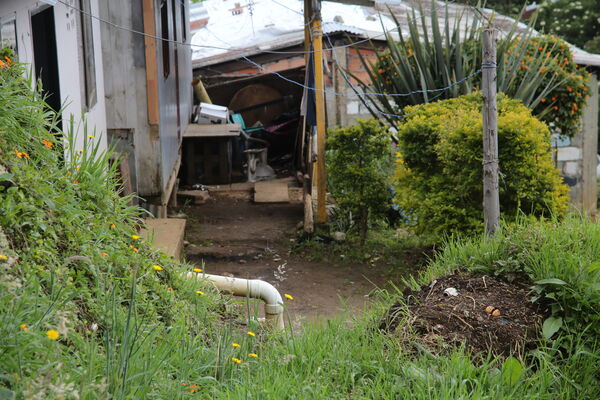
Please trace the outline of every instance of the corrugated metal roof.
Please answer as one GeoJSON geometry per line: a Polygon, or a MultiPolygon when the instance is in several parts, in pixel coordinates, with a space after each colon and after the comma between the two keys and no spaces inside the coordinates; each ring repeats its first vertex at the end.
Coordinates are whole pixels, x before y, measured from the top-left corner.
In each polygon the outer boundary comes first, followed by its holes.
{"type": "MultiPolygon", "coordinates": [[[[302,0],[249,0],[241,14],[232,14],[232,9],[240,0],[207,0],[202,3],[210,16],[209,24],[197,32],[192,39],[192,44],[206,47],[194,48],[193,61],[194,69],[261,53],[265,50],[274,50],[298,45],[304,41],[302,0]],[[252,13],[247,6],[252,2],[252,13]]],[[[430,0],[377,0],[374,7],[350,5],[328,2],[322,2],[323,31],[327,34],[345,32],[363,38],[385,38],[383,30],[389,31],[397,27],[390,16],[390,11],[394,13],[404,33],[408,31],[408,21],[414,11],[419,21],[420,9],[426,15],[432,12],[430,0]]],[[[450,19],[461,18],[461,31],[477,17],[473,8],[460,4],[435,1],[435,8],[444,13],[447,5],[450,19]]],[[[600,55],[590,53],[571,45],[575,62],[582,65],[600,66],[600,55]]],[[[496,14],[494,18],[495,26],[502,32],[508,31],[515,22],[512,18],[496,14]]],[[[528,29],[527,25],[520,23],[517,28],[523,33],[528,29]]],[[[482,13],[490,15],[495,12],[485,8],[482,13]]]]}

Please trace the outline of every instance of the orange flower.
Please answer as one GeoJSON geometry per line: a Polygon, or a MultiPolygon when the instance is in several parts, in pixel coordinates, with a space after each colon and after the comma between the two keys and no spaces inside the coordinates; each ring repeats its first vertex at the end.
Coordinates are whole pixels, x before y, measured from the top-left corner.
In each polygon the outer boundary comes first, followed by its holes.
{"type": "Polygon", "coordinates": [[[42,142],[46,147],[51,148],[53,147],[53,143],[48,141],[44,139],[43,138],[42,142]]]}
{"type": "Polygon", "coordinates": [[[5,68],[5,64],[1,59],[0,62],[0,68],[5,68]]]}
{"type": "Polygon", "coordinates": [[[21,324],[19,327],[20,329],[24,331],[28,331],[28,328],[26,324],[21,324]]]}
{"type": "Polygon", "coordinates": [[[13,62],[12,61],[8,56],[5,56],[5,59],[9,65],[13,62]]]}
{"type": "Polygon", "coordinates": [[[553,108],[554,110],[558,110],[558,106],[554,106],[553,108]]]}
{"type": "Polygon", "coordinates": [[[541,101],[543,103],[545,103],[547,101],[546,98],[542,98],[541,101]]]}
{"type": "Polygon", "coordinates": [[[569,87],[567,90],[569,91],[567,92],[572,92],[572,88],[569,87]]]}
{"type": "Polygon", "coordinates": [[[78,185],[79,185],[79,183],[76,179],[75,181],[74,179],[73,184],[78,185]]]}
{"type": "Polygon", "coordinates": [[[104,252],[103,253],[102,251],[101,256],[108,256],[108,253],[104,252]]]}
{"type": "Polygon", "coordinates": [[[138,251],[138,249],[132,245],[130,245],[129,248],[133,250],[133,251],[137,253],[138,251]]]}

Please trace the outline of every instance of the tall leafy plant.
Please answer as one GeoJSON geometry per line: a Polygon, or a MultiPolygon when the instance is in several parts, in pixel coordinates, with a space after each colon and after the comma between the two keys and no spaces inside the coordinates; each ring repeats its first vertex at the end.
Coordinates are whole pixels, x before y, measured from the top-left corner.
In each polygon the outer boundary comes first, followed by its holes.
{"type": "MultiPolygon", "coordinates": [[[[463,12],[457,15],[451,13],[447,4],[443,9],[443,17],[439,13],[436,3],[432,2],[429,17],[419,2],[419,13],[413,8],[407,19],[408,33],[403,33],[406,29],[393,14],[398,34],[397,40],[389,31],[387,37],[387,50],[376,52],[377,58],[373,65],[361,56],[362,62],[369,75],[367,80],[362,80],[353,75],[363,90],[371,113],[379,118],[382,114],[389,124],[397,128],[400,121],[395,115],[402,115],[404,106],[426,103],[440,99],[454,98],[477,90],[480,84],[480,70],[482,62],[481,33],[487,21],[480,14],[463,12]],[[375,93],[387,94],[382,96],[375,93]]],[[[536,39],[534,29],[523,29],[516,21],[497,39],[497,77],[498,91],[520,100],[528,107],[535,110],[538,116],[551,115],[555,106],[543,101],[548,98],[552,91],[564,83],[563,77],[553,67],[555,42],[536,39]]]]}
{"type": "Polygon", "coordinates": [[[338,205],[344,212],[348,211],[354,215],[359,231],[361,247],[366,242],[369,220],[382,215],[386,211],[390,201],[389,190],[392,168],[392,161],[391,142],[386,129],[376,121],[372,120],[358,120],[358,125],[329,130],[327,145],[327,157],[331,192],[338,205]]]}

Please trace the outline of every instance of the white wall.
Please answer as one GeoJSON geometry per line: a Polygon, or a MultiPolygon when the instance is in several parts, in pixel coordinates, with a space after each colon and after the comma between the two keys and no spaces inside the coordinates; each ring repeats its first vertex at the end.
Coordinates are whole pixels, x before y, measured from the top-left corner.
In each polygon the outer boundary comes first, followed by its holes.
{"type": "MultiPolygon", "coordinates": [[[[61,102],[66,107],[63,116],[63,131],[67,132],[72,115],[77,129],[78,141],[77,145],[80,149],[83,145],[82,107],[83,102],[80,84],[80,58],[77,32],[78,27],[76,15],[78,11],[58,2],[54,7],[54,13],[56,32],[61,102]]],[[[0,22],[16,16],[18,51],[18,58],[20,62],[33,63],[34,56],[31,29],[31,15],[47,6],[43,2],[32,0],[0,0],[0,22]]],[[[87,123],[89,135],[94,135],[94,141],[99,142],[102,149],[107,148],[106,133],[106,121],[103,67],[100,34],[100,21],[93,19],[93,33],[97,98],[96,104],[83,115],[87,123]]],[[[91,0],[92,14],[98,15],[98,0],[91,0]]],[[[74,0],[67,0],[72,6],[78,6],[78,2],[74,0]]]]}

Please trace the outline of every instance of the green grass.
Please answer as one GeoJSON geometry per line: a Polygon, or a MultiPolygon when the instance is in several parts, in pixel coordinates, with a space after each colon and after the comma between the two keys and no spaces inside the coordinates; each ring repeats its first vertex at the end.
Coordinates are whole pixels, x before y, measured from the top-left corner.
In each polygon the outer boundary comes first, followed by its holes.
{"type": "MultiPolygon", "coordinates": [[[[17,67],[0,70],[0,160],[9,172],[0,178],[14,182],[13,188],[0,187],[0,319],[0,399],[182,399],[205,398],[240,399],[462,399],[599,399],[597,326],[598,294],[598,260],[600,252],[600,229],[598,225],[576,219],[538,224],[525,221],[520,226],[508,228],[494,240],[451,241],[427,270],[408,284],[417,285],[456,268],[479,273],[502,273],[502,277],[525,274],[531,281],[553,278],[565,283],[538,283],[539,295],[554,304],[556,317],[564,320],[563,328],[549,340],[543,340],[536,351],[506,360],[474,357],[461,348],[436,356],[417,347],[418,339],[409,329],[400,334],[383,334],[376,329],[386,308],[400,296],[382,291],[376,303],[358,317],[347,315],[319,325],[306,325],[298,331],[272,332],[253,323],[225,322],[225,300],[209,286],[180,279],[180,275],[191,267],[167,258],[132,236],[142,211],[127,205],[129,199],[118,196],[114,170],[106,167],[110,153],[101,152],[88,141],[82,153],[73,148],[73,136],[67,137],[68,157],[63,161],[57,138],[50,134],[54,121],[17,67]],[[59,331],[58,341],[47,337],[49,329],[59,331]],[[29,154],[19,158],[15,151],[29,154]],[[206,295],[195,294],[200,287],[206,295]],[[42,140],[54,144],[48,148],[42,140]]],[[[416,238],[401,237],[374,231],[367,251],[391,259],[416,238]]],[[[352,241],[335,249],[352,252],[352,241]]],[[[310,293],[293,293],[299,303],[310,293]]]]}

